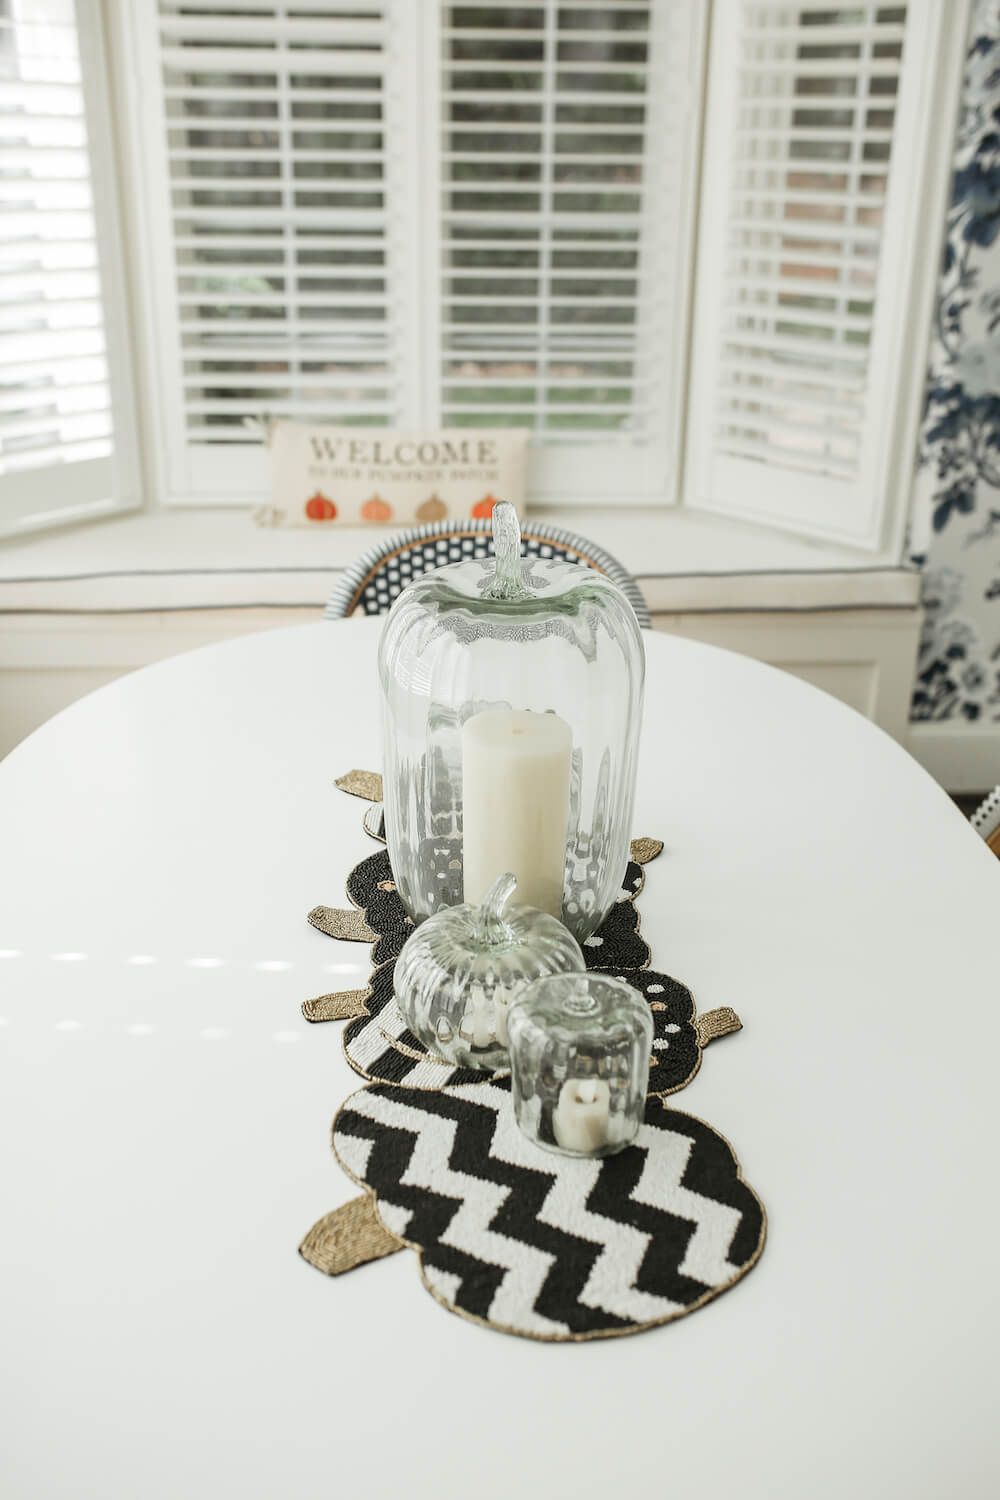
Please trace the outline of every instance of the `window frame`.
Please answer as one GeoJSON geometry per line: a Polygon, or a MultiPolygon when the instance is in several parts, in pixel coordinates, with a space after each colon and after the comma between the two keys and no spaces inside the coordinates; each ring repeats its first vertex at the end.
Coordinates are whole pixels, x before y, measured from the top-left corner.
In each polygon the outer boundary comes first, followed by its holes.
{"type": "MultiPolygon", "coordinates": [[[[156,0],[105,0],[112,7],[121,118],[135,122],[127,142],[130,200],[141,206],[134,225],[138,276],[144,289],[139,320],[151,444],[159,503],[175,506],[244,506],[269,501],[269,492],[253,479],[261,467],[259,451],[236,443],[218,444],[218,452],[199,455],[199,466],[226,479],[230,493],[192,485],[185,463],[184,413],[167,372],[182,365],[179,324],[173,314],[175,274],[171,255],[157,252],[172,239],[170,181],[162,140],[161,84],[156,0]]],[[[387,49],[403,62],[392,74],[386,100],[398,113],[389,154],[387,192],[418,182],[420,190],[411,193],[407,221],[414,227],[403,274],[396,270],[396,288],[411,317],[402,382],[409,394],[399,426],[433,431],[441,426],[443,265],[439,206],[442,191],[441,136],[447,127],[441,112],[441,0],[386,0],[393,7],[387,49]]],[[[620,456],[615,444],[597,445],[564,461],[559,445],[529,447],[529,502],[534,508],[603,507],[610,502],[659,510],[679,502],[685,438],[684,418],[686,365],[691,323],[701,123],[701,80],[704,71],[708,12],[703,0],[691,0],[698,8],[690,36],[692,138],[679,210],[685,222],[681,252],[673,263],[678,329],[663,414],[664,440],[650,445],[648,459],[636,444],[636,468],[651,468],[649,483],[621,491],[620,456]],[[585,474],[593,493],[581,493],[579,482],[585,474]]],[[[670,7],[662,6],[649,35],[666,30],[670,7]]]]}
{"type": "MultiPolygon", "coordinates": [[[[142,288],[136,327],[142,365],[149,456],[155,476],[156,503],[166,507],[191,508],[226,507],[245,508],[271,499],[269,487],[261,487],[254,472],[264,467],[259,446],[223,443],[198,455],[200,473],[191,474],[185,437],[185,415],[167,371],[183,371],[181,327],[173,313],[176,291],[170,178],[163,143],[164,109],[157,0],[103,0],[109,7],[119,117],[130,125],[123,147],[123,164],[133,205],[133,262],[138,285],[142,288]],[[162,245],[172,246],[169,254],[157,253],[162,245]],[[212,483],[206,490],[198,481],[207,477],[212,483]]],[[[412,67],[398,67],[398,90],[385,101],[402,116],[395,134],[402,142],[413,141],[418,76],[412,67]]],[[[400,6],[398,28],[387,36],[386,53],[413,57],[417,44],[418,5],[400,6]]],[[[397,299],[411,325],[420,306],[420,274],[416,256],[406,260],[397,283],[397,299]]],[[[416,211],[411,160],[405,150],[387,161],[390,188],[410,197],[416,211]]],[[[417,390],[418,338],[400,339],[406,392],[417,390]]],[[[403,425],[420,427],[420,413],[410,404],[403,413],[403,425]]],[[[358,11],[374,8],[371,0],[358,0],[358,11]]]]}
{"type": "MultiPolygon", "coordinates": [[[[748,494],[747,470],[739,459],[717,459],[709,437],[713,416],[712,374],[721,341],[721,244],[726,231],[728,174],[736,159],[724,146],[731,139],[735,109],[732,86],[740,31],[732,22],[734,10],[743,0],[714,0],[709,82],[705,97],[704,163],[692,353],[688,376],[688,441],[683,503],[692,511],[746,520],[872,553],[887,551],[901,556],[909,510],[936,281],[946,229],[947,195],[950,183],[971,0],[907,0],[907,47],[918,49],[904,58],[891,169],[899,174],[891,180],[880,244],[875,297],[876,318],[889,319],[888,331],[876,329],[867,375],[866,400],[881,399],[879,420],[868,424],[863,465],[857,478],[837,491],[834,482],[764,462],[758,467],[771,494],[748,494]],[[813,485],[830,506],[826,519],[793,514],[789,500],[797,486],[813,485]],[[710,191],[703,183],[721,160],[726,166],[710,191]],[[930,243],[918,233],[922,222],[937,226],[930,243]],[[854,501],[853,516],[844,517],[842,501],[854,501]],[[714,466],[722,473],[721,485],[713,481],[714,466]]],[[[835,8],[822,0],[799,0],[788,7],[801,12],[835,8]]]]}
{"type": "MultiPolygon", "coordinates": [[[[667,262],[673,274],[667,299],[676,315],[676,336],[661,369],[665,395],[661,413],[662,438],[635,446],[628,456],[633,483],[622,488],[623,444],[528,443],[527,495],[532,508],[589,510],[613,504],[659,511],[682,503],[688,351],[694,307],[693,293],[698,221],[697,212],[710,3],[705,0],[682,0],[697,10],[685,27],[688,52],[682,71],[687,81],[690,148],[677,178],[678,251],[667,262]]],[[[443,283],[451,273],[444,263],[443,204],[442,144],[444,136],[461,130],[446,120],[441,99],[442,74],[451,66],[442,49],[442,0],[416,0],[422,8],[423,106],[416,124],[422,139],[420,170],[425,186],[421,199],[426,214],[421,241],[425,255],[424,297],[429,293],[424,333],[425,426],[445,426],[441,411],[446,320],[442,315],[443,283]]],[[[641,34],[647,47],[646,69],[653,79],[670,55],[668,40],[671,3],[653,0],[649,29],[641,34]]],[[[643,95],[644,135],[655,140],[666,105],[653,89],[643,95]]],[[[640,285],[650,271],[642,269],[642,258],[655,261],[657,253],[646,236],[639,244],[636,305],[650,305],[640,285]]],[[[652,192],[648,147],[641,157],[644,173],[642,190],[652,192]]],[[[556,103],[569,103],[571,94],[552,95],[556,103]]],[[[641,359],[641,335],[636,341],[635,361],[641,359]]],[[[570,39],[556,30],[556,43],[570,39]]]]}
{"type": "Polygon", "coordinates": [[[3,491],[0,507],[0,537],[14,537],[75,522],[94,520],[143,508],[145,502],[132,342],[127,254],[124,242],[119,170],[112,107],[113,91],[101,0],[73,0],[98,263],[98,274],[112,419],[112,451],[109,457],[59,462],[16,471],[0,479],[3,491]],[[53,502],[53,481],[69,479],[73,497],[53,502]]]}

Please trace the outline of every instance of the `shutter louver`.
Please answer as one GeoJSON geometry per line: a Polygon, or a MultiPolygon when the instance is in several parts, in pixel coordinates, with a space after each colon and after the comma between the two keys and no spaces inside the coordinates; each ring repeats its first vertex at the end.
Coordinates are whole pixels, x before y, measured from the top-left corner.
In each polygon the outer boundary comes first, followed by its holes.
{"type": "Polygon", "coordinates": [[[74,0],[10,0],[0,13],[0,198],[5,228],[0,253],[0,528],[7,530],[91,506],[111,503],[115,490],[111,380],[109,374],[91,155],[74,0]]]}
{"type": "Polygon", "coordinates": [[[921,52],[934,42],[924,0],[900,4],[761,3],[757,0],[721,0],[716,9],[705,164],[690,440],[695,503],[874,545],[894,393],[885,383],[900,345],[900,327],[915,251],[926,257],[927,245],[906,243],[901,199],[913,193],[921,52]]]}
{"type": "Polygon", "coordinates": [[[394,41],[392,0],[297,0],[287,5],[211,0],[160,0],[158,69],[163,105],[159,151],[165,150],[170,245],[156,247],[164,295],[169,304],[179,386],[170,479],[173,492],[213,495],[233,491],[241,497],[268,489],[268,461],[258,419],[279,416],[367,425],[399,423],[409,418],[408,362],[416,358],[401,295],[409,189],[403,180],[390,182],[388,60],[394,41]]]}
{"type": "Polygon", "coordinates": [[[440,173],[440,416],[444,424],[530,427],[534,442],[534,490],[549,496],[669,496],[675,488],[686,329],[703,10],[682,0],[595,5],[592,0],[538,0],[514,6],[442,5],[440,173]]]}

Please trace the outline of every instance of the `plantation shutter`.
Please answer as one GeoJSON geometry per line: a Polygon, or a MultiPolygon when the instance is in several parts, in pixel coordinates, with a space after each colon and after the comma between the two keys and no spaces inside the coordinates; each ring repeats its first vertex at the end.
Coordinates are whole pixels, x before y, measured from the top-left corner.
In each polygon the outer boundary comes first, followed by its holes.
{"type": "Polygon", "coordinates": [[[137,500],[126,390],[128,378],[114,220],[113,187],[99,165],[107,160],[106,121],[102,113],[101,61],[96,6],[71,0],[8,0],[0,13],[0,199],[3,215],[0,268],[0,532],[8,533],[89,513],[99,513],[137,500]],[[109,368],[109,344],[114,344],[114,369],[109,368]]]}
{"type": "Polygon", "coordinates": [[[675,499],[679,455],[705,6],[682,0],[613,4],[582,0],[536,0],[518,5],[444,4],[441,8],[441,125],[433,124],[431,148],[440,174],[438,334],[430,355],[429,383],[440,388],[440,420],[447,425],[527,426],[533,434],[534,491],[545,496],[675,499]]]}
{"type": "Polygon", "coordinates": [[[168,491],[177,497],[246,499],[269,488],[269,463],[261,425],[273,417],[377,425],[414,423],[417,300],[413,251],[416,187],[401,155],[412,66],[410,6],[397,0],[295,0],[287,5],[241,0],[141,0],[147,12],[135,29],[142,57],[150,211],[156,227],[149,240],[158,304],[155,330],[167,441],[168,491]]]}
{"type": "Polygon", "coordinates": [[[182,499],[245,498],[267,492],[270,479],[259,419],[280,415],[364,425],[529,427],[533,434],[535,496],[674,498],[682,421],[705,6],[684,0],[458,5],[422,0],[135,0],[138,85],[133,107],[144,128],[141,165],[153,290],[149,341],[156,362],[169,494],[182,499]]]}
{"type": "Polygon", "coordinates": [[[932,0],[839,6],[812,0],[780,5],[753,0],[716,0],[712,38],[689,434],[692,503],[870,545],[878,544],[880,519],[898,461],[909,474],[913,450],[898,454],[902,405],[916,406],[913,371],[921,367],[925,348],[907,346],[916,279],[935,258],[942,205],[922,218],[922,165],[933,138],[952,138],[952,118],[939,119],[933,105],[933,80],[944,30],[959,18],[932,0]]]}

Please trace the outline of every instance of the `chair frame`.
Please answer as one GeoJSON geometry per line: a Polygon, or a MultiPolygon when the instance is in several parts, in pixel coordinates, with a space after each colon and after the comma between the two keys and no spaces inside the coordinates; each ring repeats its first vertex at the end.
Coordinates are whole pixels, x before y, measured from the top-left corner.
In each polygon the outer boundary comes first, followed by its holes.
{"type": "MultiPolygon", "coordinates": [[[[368,549],[342,573],[334,586],[324,611],[324,619],[348,618],[360,603],[364,590],[385,561],[417,543],[439,537],[469,537],[492,533],[492,521],[487,518],[458,518],[414,527],[395,534],[368,549]]],[[[557,546],[585,560],[618,585],[635,611],[640,627],[651,628],[649,609],[637,582],[617,559],[600,547],[574,532],[527,519],[521,522],[522,538],[557,546]]]]}

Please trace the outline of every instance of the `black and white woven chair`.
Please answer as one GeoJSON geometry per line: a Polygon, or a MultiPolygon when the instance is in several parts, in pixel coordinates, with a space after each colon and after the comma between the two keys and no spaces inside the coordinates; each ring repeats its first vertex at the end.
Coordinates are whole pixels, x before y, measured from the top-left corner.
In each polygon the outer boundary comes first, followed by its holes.
{"type": "Polygon", "coordinates": [[[970,820],[972,825],[984,840],[993,853],[1000,859],[1000,784],[998,784],[972,814],[970,820]]]}
{"type": "MultiPolygon", "coordinates": [[[[490,519],[455,519],[413,527],[375,545],[344,571],[334,587],[324,611],[324,619],[338,619],[357,614],[377,615],[387,612],[398,595],[416,576],[448,563],[471,559],[484,559],[492,556],[492,523],[490,519]]],[[[522,546],[524,555],[565,560],[594,568],[610,577],[622,590],[634,608],[640,627],[651,628],[648,608],[635,578],[612,556],[590,541],[565,529],[522,520],[522,546]]]]}

